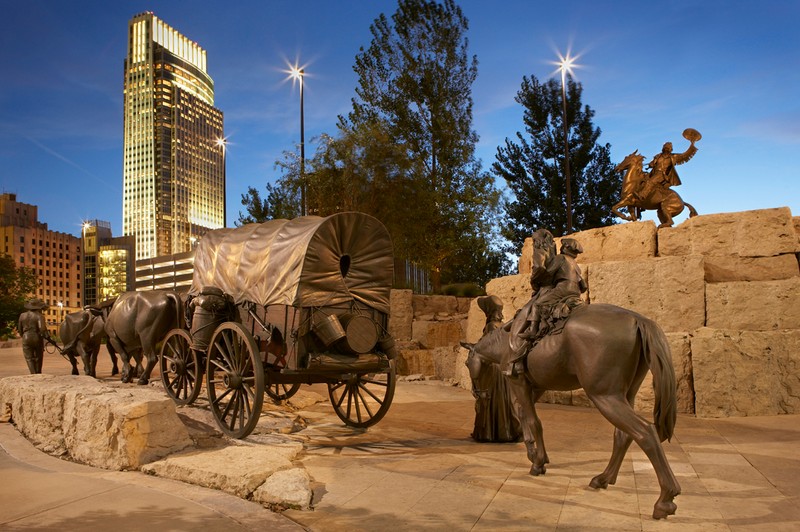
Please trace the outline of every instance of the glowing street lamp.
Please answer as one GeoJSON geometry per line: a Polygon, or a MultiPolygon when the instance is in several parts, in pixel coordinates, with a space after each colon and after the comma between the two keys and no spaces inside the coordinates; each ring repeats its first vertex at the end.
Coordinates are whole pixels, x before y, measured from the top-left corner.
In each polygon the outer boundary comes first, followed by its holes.
{"type": "Polygon", "coordinates": [[[567,72],[571,74],[575,59],[567,53],[566,57],[560,57],[558,64],[561,75],[562,101],[563,105],[564,154],[564,165],[566,188],[566,229],[565,234],[572,234],[572,208],[571,185],[569,158],[569,146],[568,135],[567,112],[566,81],[567,72]]]}
{"type": "Polygon", "coordinates": [[[290,69],[290,76],[299,82],[300,88],[300,173],[301,195],[301,215],[306,216],[306,187],[304,169],[304,160],[305,162],[304,152],[304,69],[295,66],[290,69]]]}
{"type": "MultiPolygon", "coordinates": [[[[215,139],[217,146],[221,149],[222,157],[223,193],[223,227],[227,227],[227,199],[226,167],[227,139],[223,137],[215,139]]],[[[192,242],[192,249],[194,246],[194,242],[192,242]]]]}

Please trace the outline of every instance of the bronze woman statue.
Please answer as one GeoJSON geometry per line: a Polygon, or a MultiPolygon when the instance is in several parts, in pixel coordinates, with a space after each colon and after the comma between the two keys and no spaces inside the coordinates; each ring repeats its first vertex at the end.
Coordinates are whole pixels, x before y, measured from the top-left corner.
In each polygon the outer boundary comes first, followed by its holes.
{"type": "MultiPolygon", "coordinates": [[[[471,437],[480,442],[518,442],[522,435],[511,394],[505,377],[497,365],[488,365],[481,371],[479,357],[470,355],[467,361],[473,385],[473,394],[476,398],[474,427],[471,437]]],[[[486,316],[486,323],[482,333],[485,335],[503,325],[503,303],[496,295],[478,298],[477,303],[486,316]]]]}

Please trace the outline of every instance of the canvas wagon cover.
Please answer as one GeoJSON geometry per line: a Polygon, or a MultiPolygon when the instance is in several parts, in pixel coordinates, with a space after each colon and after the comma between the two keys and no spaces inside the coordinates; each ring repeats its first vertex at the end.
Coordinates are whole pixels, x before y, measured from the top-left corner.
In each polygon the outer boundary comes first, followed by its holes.
{"type": "Polygon", "coordinates": [[[262,306],[280,304],[299,307],[332,305],[356,300],[385,313],[389,313],[389,299],[393,276],[393,257],[391,240],[387,230],[379,220],[363,213],[347,212],[324,217],[310,216],[248,224],[241,227],[209,231],[199,242],[195,252],[193,281],[190,293],[197,294],[205,286],[216,286],[232,296],[236,303],[253,302],[262,306]]]}

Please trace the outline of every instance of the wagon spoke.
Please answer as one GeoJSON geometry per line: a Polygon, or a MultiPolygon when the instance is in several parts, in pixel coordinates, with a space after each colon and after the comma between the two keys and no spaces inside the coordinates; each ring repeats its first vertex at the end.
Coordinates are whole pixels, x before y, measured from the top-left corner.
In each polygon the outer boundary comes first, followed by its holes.
{"type": "Polygon", "coordinates": [[[232,391],[232,389],[228,388],[226,388],[224,392],[218,396],[217,397],[213,402],[213,404],[217,405],[227,397],[232,391]]]}
{"type": "Polygon", "coordinates": [[[193,402],[199,393],[201,385],[200,378],[201,372],[198,373],[197,354],[191,347],[191,338],[188,332],[182,329],[172,329],[164,340],[159,354],[160,370],[162,382],[167,393],[177,404],[189,404],[193,402]]]}
{"type": "Polygon", "coordinates": [[[390,406],[393,398],[396,382],[394,362],[390,362],[384,373],[351,375],[347,379],[336,383],[330,383],[328,387],[330,400],[338,417],[348,425],[353,427],[364,428],[371,426],[384,417],[390,406]]]}
{"type": "Polygon", "coordinates": [[[264,374],[259,355],[258,347],[250,333],[238,322],[226,322],[219,326],[213,337],[208,356],[207,365],[209,398],[214,416],[219,426],[226,435],[238,438],[246,437],[254,429],[260,415],[264,391],[264,374]]]}
{"type": "MultiPolygon", "coordinates": [[[[358,386],[359,388],[359,396],[361,396],[361,391],[365,392],[367,394],[373,399],[380,405],[383,403],[383,399],[379,397],[369,389],[361,383],[360,382],[358,386]]],[[[366,405],[366,400],[365,403],[366,405]]]]}

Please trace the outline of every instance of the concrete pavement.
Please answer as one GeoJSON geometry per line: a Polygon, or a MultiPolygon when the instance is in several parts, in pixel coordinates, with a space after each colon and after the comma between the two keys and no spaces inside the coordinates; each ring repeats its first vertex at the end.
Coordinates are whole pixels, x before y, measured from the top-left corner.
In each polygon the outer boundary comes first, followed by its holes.
{"type": "MultiPolygon", "coordinates": [[[[654,472],[642,452],[633,446],[624,461],[617,484],[606,490],[589,489],[589,480],[604,468],[611,451],[612,428],[595,410],[551,405],[539,405],[550,462],[546,476],[531,478],[523,444],[477,444],[468,437],[472,428],[473,402],[469,392],[440,384],[400,382],[390,411],[380,423],[366,431],[343,427],[328,403],[320,403],[300,412],[309,427],[291,435],[306,445],[302,463],[313,480],[313,511],[288,510],[276,515],[255,504],[206,489],[132,472],[109,472],[59,460],[35,451],[9,424],[0,424],[0,479],[0,528],[101,530],[140,530],[153,525],[166,530],[214,529],[237,530],[464,530],[799,530],[800,522],[800,415],[706,420],[680,415],[673,440],[664,447],[683,491],[677,499],[677,514],[659,522],[650,518],[658,490],[654,472]]],[[[21,351],[0,349],[0,376],[26,373],[21,351]]],[[[51,356],[45,359],[44,373],[69,374],[69,364],[51,356]]],[[[101,358],[99,376],[110,376],[108,358],[101,358]]],[[[324,395],[324,388],[311,387],[324,395]]]]}

